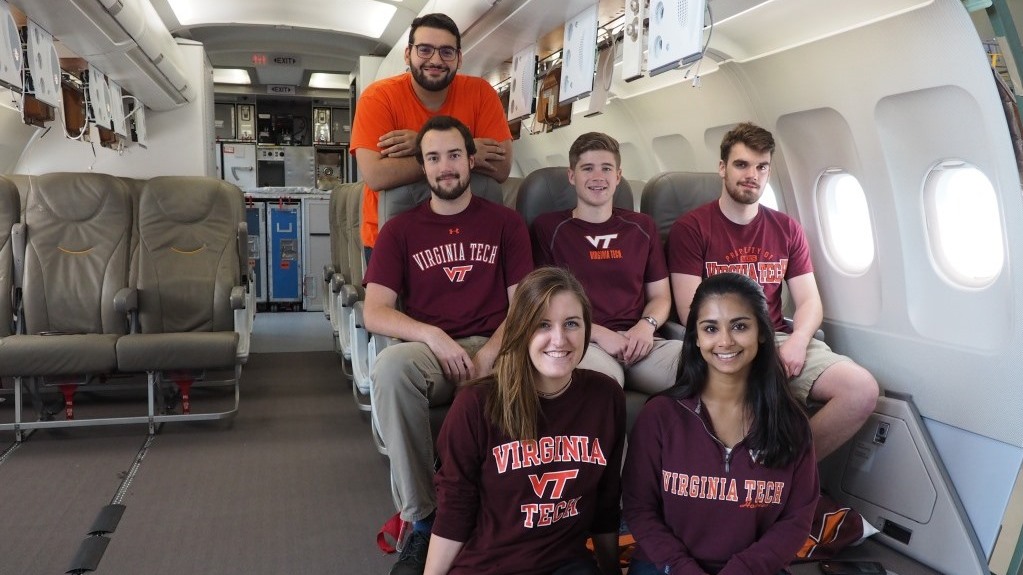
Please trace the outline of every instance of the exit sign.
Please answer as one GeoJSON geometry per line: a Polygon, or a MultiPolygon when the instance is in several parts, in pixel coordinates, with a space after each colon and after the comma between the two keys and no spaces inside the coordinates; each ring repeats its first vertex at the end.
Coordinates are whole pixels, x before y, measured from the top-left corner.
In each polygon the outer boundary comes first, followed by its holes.
{"type": "Polygon", "coordinates": [[[302,66],[301,58],[298,54],[275,53],[253,53],[251,59],[252,64],[257,67],[266,66],[298,67],[302,66]]]}
{"type": "Polygon", "coordinates": [[[269,84],[267,87],[267,94],[286,95],[297,95],[297,90],[296,86],[288,85],[269,84]]]}

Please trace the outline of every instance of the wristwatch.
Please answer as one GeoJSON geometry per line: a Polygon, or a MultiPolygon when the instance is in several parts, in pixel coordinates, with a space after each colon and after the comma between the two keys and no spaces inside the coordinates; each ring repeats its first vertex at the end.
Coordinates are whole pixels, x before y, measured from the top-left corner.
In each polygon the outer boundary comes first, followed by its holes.
{"type": "Polygon", "coordinates": [[[646,316],[642,318],[640,318],[646,321],[653,326],[653,327],[655,331],[658,327],[658,322],[654,317],[650,316],[646,316]]]}

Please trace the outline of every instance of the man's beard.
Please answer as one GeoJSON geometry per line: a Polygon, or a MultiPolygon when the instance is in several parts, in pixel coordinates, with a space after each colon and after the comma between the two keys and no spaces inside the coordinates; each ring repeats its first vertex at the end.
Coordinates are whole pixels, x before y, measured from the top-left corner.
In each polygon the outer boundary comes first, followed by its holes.
{"type": "Polygon", "coordinates": [[[743,187],[738,183],[733,186],[726,186],[726,189],[729,195],[735,202],[746,205],[751,205],[755,204],[759,201],[762,191],[758,188],[755,192],[743,187]]]}
{"type": "MultiPolygon", "coordinates": [[[[470,181],[467,176],[464,180],[459,174],[458,179],[453,188],[446,188],[442,186],[442,181],[428,181],[428,185],[433,193],[440,199],[448,201],[455,200],[461,197],[469,187],[470,181]]],[[[443,183],[450,183],[451,179],[444,179],[443,183]]]]}
{"type": "Polygon", "coordinates": [[[412,66],[410,69],[414,79],[420,86],[429,91],[437,92],[446,89],[453,81],[456,73],[448,67],[446,75],[439,79],[432,79],[428,77],[423,70],[423,66],[419,67],[412,66]]]}

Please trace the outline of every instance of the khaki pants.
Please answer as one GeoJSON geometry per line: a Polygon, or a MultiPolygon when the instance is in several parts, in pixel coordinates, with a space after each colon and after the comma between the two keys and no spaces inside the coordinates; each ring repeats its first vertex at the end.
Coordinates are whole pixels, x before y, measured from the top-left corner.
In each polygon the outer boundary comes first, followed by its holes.
{"type": "Polygon", "coordinates": [[[675,383],[678,365],[683,343],[679,340],[670,340],[655,338],[653,347],[650,353],[640,361],[626,368],[616,359],[594,343],[590,343],[579,367],[600,372],[610,376],[627,389],[633,389],[651,395],[670,387],[675,383]]]}
{"type": "MultiPolygon", "coordinates": [[[[418,342],[403,342],[386,347],[377,357],[373,371],[371,396],[377,429],[387,449],[390,462],[392,490],[396,507],[404,520],[412,522],[425,518],[436,509],[436,500],[433,483],[435,459],[429,412],[431,407],[451,404],[457,385],[447,380],[437,359],[426,344],[418,342]]],[[[487,337],[476,336],[456,340],[471,357],[488,341],[487,337]]]]}

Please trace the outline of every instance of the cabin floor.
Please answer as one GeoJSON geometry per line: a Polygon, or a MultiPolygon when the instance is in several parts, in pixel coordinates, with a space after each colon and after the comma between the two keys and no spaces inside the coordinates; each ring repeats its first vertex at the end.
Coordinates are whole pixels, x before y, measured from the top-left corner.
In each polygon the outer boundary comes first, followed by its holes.
{"type": "MultiPolygon", "coordinates": [[[[86,566],[98,574],[159,574],[387,573],[396,556],[381,554],[375,543],[376,531],[393,512],[386,458],[374,450],[366,413],[357,410],[337,356],[332,351],[329,323],[320,312],[257,314],[250,358],[242,373],[241,409],[231,421],[166,423],[150,438],[142,424],[34,430],[21,444],[15,444],[13,432],[0,432],[0,483],[6,491],[0,502],[0,575],[58,575],[86,566]],[[124,505],[123,517],[105,540],[88,535],[102,509],[112,503],[124,505]],[[91,556],[79,550],[102,548],[106,550],[91,556]]],[[[80,391],[75,397],[81,416],[102,417],[145,403],[145,393],[95,394],[80,391]]],[[[937,573],[870,541],[847,552],[848,558],[880,560],[893,575],[929,575],[937,573]]],[[[215,388],[193,391],[193,410],[218,410],[230,404],[234,394],[215,388]]],[[[14,420],[10,382],[3,383],[0,423],[14,420]]],[[[794,575],[819,574],[816,563],[792,566],[794,575]]]]}

